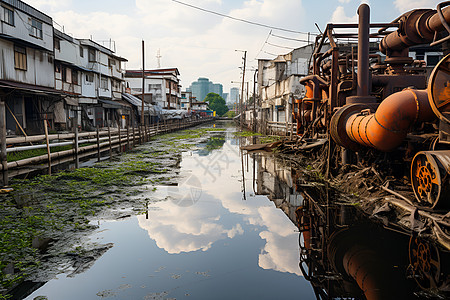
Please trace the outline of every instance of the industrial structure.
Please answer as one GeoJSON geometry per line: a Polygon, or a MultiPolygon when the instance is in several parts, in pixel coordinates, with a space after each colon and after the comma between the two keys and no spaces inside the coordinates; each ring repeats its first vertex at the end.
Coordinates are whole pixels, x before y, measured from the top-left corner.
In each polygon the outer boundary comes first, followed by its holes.
{"type": "Polygon", "coordinates": [[[304,203],[295,208],[295,221],[303,235],[304,242],[301,246],[301,265],[305,278],[310,278],[318,299],[355,297],[364,299],[413,299],[415,289],[429,295],[448,298],[450,246],[450,225],[448,218],[450,207],[450,56],[449,52],[450,20],[450,2],[443,2],[434,9],[416,9],[405,13],[390,23],[370,23],[370,7],[364,3],[358,8],[359,24],[328,24],[313,44],[270,60],[258,60],[258,106],[246,111],[244,125],[266,133],[274,127],[290,137],[277,150],[302,156],[325,178],[338,184],[340,189],[356,197],[345,196],[330,188],[301,183],[301,177],[293,178],[297,190],[303,194],[304,203]],[[392,247],[375,243],[367,232],[383,236],[392,247]],[[395,274],[397,285],[386,279],[386,273],[395,274]],[[385,236],[384,229],[399,233],[385,236]],[[400,274],[391,267],[397,261],[400,274]]]}
{"type": "MultiPolygon", "coordinates": [[[[364,3],[358,8],[359,24],[328,24],[323,34],[317,37],[311,59],[310,72],[299,80],[306,88],[304,97],[296,98],[292,113],[296,123],[296,150],[311,155],[314,151],[323,158],[322,171],[326,177],[342,176],[346,182],[352,179],[345,175],[355,164],[361,166],[366,174],[373,174],[379,183],[370,189],[368,185],[361,189],[369,200],[362,199],[362,210],[328,202],[328,196],[317,191],[304,194],[311,201],[298,210],[299,223],[305,240],[305,253],[317,257],[316,249],[326,247],[320,255],[328,260],[333,268],[357,284],[366,299],[385,299],[394,297],[385,291],[389,285],[384,277],[390,266],[384,269],[377,261],[382,259],[371,240],[364,238],[363,245],[357,246],[345,241],[355,234],[352,229],[365,222],[359,215],[359,210],[378,218],[383,226],[409,237],[409,260],[408,273],[424,291],[446,294],[450,278],[444,270],[450,253],[450,223],[445,220],[450,208],[450,145],[450,108],[449,104],[450,54],[439,60],[442,49],[448,49],[450,12],[449,2],[438,4],[437,9],[418,9],[407,12],[390,23],[370,23],[370,7],[364,3]],[[341,43],[342,39],[356,43],[347,47],[341,43]],[[432,44],[426,50],[413,46],[432,44]],[[381,191],[375,199],[369,195],[377,190],[381,191]],[[410,187],[405,187],[405,178],[409,178],[410,187]],[[378,49],[370,42],[379,40],[378,49]],[[338,29],[346,29],[346,33],[339,33],[338,29]],[[427,62],[436,66],[426,68],[427,62]],[[414,52],[415,57],[410,57],[410,52],[414,52]],[[325,238],[329,244],[322,244],[325,238]],[[386,196],[381,193],[386,192],[391,196],[386,196]],[[410,216],[406,223],[404,217],[410,216]]],[[[370,226],[361,226],[363,232],[371,231],[370,226]]],[[[355,189],[362,183],[355,181],[355,189]]]]}

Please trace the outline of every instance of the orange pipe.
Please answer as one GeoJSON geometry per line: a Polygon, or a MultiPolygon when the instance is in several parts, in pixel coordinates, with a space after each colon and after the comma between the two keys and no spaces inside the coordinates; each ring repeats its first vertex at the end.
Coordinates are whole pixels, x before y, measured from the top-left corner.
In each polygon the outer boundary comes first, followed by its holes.
{"type": "Polygon", "coordinates": [[[431,121],[436,118],[430,106],[428,99],[428,95],[426,90],[418,90],[408,89],[393,94],[387,97],[379,106],[375,113],[365,115],[357,114],[351,115],[346,122],[346,131],[349,138],[355,142],[365,146],[373,147],[382,151],[391,151],[400,145],[405,138],[412,125],[417,122],[431,121]]]}

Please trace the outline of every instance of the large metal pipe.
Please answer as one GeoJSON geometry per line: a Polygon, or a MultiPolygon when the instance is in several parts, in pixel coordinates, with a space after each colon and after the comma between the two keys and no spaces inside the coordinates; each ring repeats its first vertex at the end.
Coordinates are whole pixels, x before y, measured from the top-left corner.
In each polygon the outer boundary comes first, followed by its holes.
{"type": "Polygon", "coordinates": [[[428,95],[426,90],[418,90],[408,89],[393,94],[388,97],[380,104],[375,113],[369,113],[365,115],[360,113],[354,113],[348,117],[345,128],[346,133],[351,140],[361,145],[373,147],[382,151],[391,151],[401,144],[413,124],[417,122],[431,121],[436,118],[432,110],[428,100],[428,95]]]}
{"type": "Polygon", "coordinates": [[[364,97],[369,96],[369,39],[370,17],[370,7],[366,4],[361,4],[358,9],[359,20],[358,27],[358,58],[357,89],[357,96],[364,97]]]}
{"type": "MultiPolygon", "coordinates": [[[[432,43],[436,31],[437,32],[443,31],[445,28],[436,10],[426,9],[415,9],[404,14],[399,18],[399,22],[401,25],[397,31],[391,33],[384,37],[379,46],[381,52],[390,56],[394,51],[401,51],[411,46],[419,44],[432,43]]],[[[447,7],[441,10],[443,17],[447,23],[450,22],[450,7],[447,7]]],[[[444,2],[439,5],[446,4],[449,2],[444,2]]]]}

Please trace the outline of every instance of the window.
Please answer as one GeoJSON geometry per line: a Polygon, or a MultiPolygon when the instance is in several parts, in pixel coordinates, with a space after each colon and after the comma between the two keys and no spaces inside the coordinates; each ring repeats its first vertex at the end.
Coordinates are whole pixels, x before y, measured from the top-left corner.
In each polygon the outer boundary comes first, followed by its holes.
{"type": "Polygon", "coordinates": [[[80,53],[80,57],[84,57],[84,51],[82,46],[80,46],[79,49],[80,53]]]}
{"type": "Polygon", "coordinates": [[[55,72],[57,73],[61,73],[61,64],[57,63],[55,63],[55,72]]]}
{"type": "Polygon", "coordinates": [[[106,90],[108,90],[108,82],[107,78],[102,77],[101,80],[100,88],[106,90]]]}
{"type": "Polygon", "coordinates": [[[78,71],[74,70],[72,70],[72,83],[76,85],[78,85],[78,71]]]}
{"type": "Polygon", "coordinates": [[[42,22],[39,21],[31,18],[29,21],[30,26],[29,33],[31,36],[42,39],[43,37],[42,26],[42,22]]]}
{"type": "Polygon", "coordinates": [[[108,59],[108,63],[109,67],[114,66],[112,65],[116,65],[116,63],[114,59],[108,59]]]}
{"type": "Polygon", "coordinates": [[[14,46],[14,56],[15,68],[21,70],[27,70],[27,61],[26,48],[18,46],[14,46]]]}
{"type": "Polygon", "coordinates": [[[92,82],[90,83],[94,82],[94,78],[93,74],[86,74],[85,78],[86,82],[92,82]]]}
{"type": "Polygon", "coordinates": [[[91,48],[89,48],[88,51],[88,58],[89,62],[95,62],[96,60],[96,53],[95,49],[91,48]]]}
{"type": "Polygon", "coordinates": [[[54,46],[55,50],[60,50],[60,40],[56,38],[54,40],[54,46]]]}
{"type": "Polygon", "coordinates": [[[66,82],[67,78],[67,68],[65,67],[60,68],[62,69],[62,81],[65,82],[66,82]]]}
{"type": "Polygon", "coordinates": [[[7,24],[14,26],[14,11],[9,9],[5,7],[3,7],[4,11],[4,22],[7,24]]]}
{"type": "Polygon", "coordinates": [[[427,60],[427,66],[436,66],[440,59],[440,56],[438,55],[428,55],[426,56],[427,60]]]}

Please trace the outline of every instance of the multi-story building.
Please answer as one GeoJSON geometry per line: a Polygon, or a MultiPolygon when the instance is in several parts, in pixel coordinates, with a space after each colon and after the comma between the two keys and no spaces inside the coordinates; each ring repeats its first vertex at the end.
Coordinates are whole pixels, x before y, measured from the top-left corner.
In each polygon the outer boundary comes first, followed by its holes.
{"type": "Polygon", "coordinates": [[[8,132],[26,134],[42,132],[44,124],[42,120],[46,120],[51,127],[54,125],[54,108],[62,99],[59,92],[55,88],[53,42],[53,26],[52,18],[19,0],[0,0],[0,14],[1,18],[0,39],[1,58],[0,63],[0,92],[4,95],[2,100],[5,101],[6,111],[6,125],[8,132]]]}
{"type": "Polygon", "coordinates": [[[6,108],[6,125],[9,132],[20,134],[42,133],[45,121],[51,129],[68,129],[73,125],[72,118],[76,120],[75,124],[88,128],[98,125],[103,126],[109,125],[116,126],[117,115],[124,114],[126,105],[116,100],[121,100],[124,80],[121,64],[125,59],[118,56],[112,51],[90,40],[76,39],[54,28],[52,18],[19,0],[0,0],[0,47],[2,56],[0,60],[0,93],[6,95],[4,99],[6,108]]]}
{"type": "MultiPolygon", "coordinates": [[[[177,68],[171,68],[167,69],[144,70],[144,101],[165,109],[180,109],[180,100],[181,96],[180,85],[180,80],[178,77],[180,74],[177,68]]],[[[126,70],[125,77],[127,84],[127,88],[129,88],[132,95],[142,98],[142,70],[126,70]]]]}
{"type": "MultiPolygon", "coordinates": [[[[117,126],[117,110],[126,110],[123,104],[118,102],[122,97],[124,79],[121,65],[126,59],[116,56],[112,50],[106,48],[91,40],[73,38],[55,29],[54,33],[55,73],[55,86],[57,90],[61,90],[65,95],[66,110],[58,109],[58,117],[68,128],[72,125],[70,121],[73,117],[77,119],[76,124],[84,127],[103,126],[117,126]],[[64,117],[63,112],[67,113],[64,117]]],[[[128,114],[125,112],[119,111],[119,115],[128,114]]]]}
{"type": "Polygon", "coordinates": [[[94,126],[114,126],[118,121],[116,116],[127,114],[121,110],[125,110],[125,106],[117,101],[121,101],[124,84],[124,77],[121,63],[128,60],[117,55],[111,50],[91,40],[85,39],[79,39],[80,46],[79,49],[81,64],[83,70],[82,74],[83,78],[82,85],[82,95],[80,104],[85,104],[87,114],[94,126]],[[118,109],[120,114],[115,114],[118,109]]]}
{"type": "Polygon", "coordinates": [[[180,108],[184,110],[191,110],[192,106],[192,102],[194,102],[196,101],[195,97],[192,97],[192,92],[188,91],[183,91],[181,92],[180,103],[180,108]]]}
{"type": "Polygon", "coordinates": [[[234,87],[230,89],[230,91],[227,103],[234,104],[239,102],[239,88],[234,87]]]}
{"type": "Polygon", "coordinates": [[[217,94],[221,96],[222,98],[223,94],[223,88],[222,84],[215,84],[212,82],[207,78],[200,77],[196,82],[192,82],[188,90],[192,92],[193,96],[200,101],[204,100],[207,94],[212,92],[217,94]]]}
{"type": "Polygon", "coordinates": [[[263,116],[266,120],[278,122],[291,122],[291,113],[293,98],[301,98],[304,92],[304,86],[299,83],[300,78],[308,74],[308,63],[313,51],[313,44],[296,49],[285,55],[280,55],[276,58],[272,60],[258,60],[258,87],[261,100],[261,104],[263,111],[263,116]]]}

